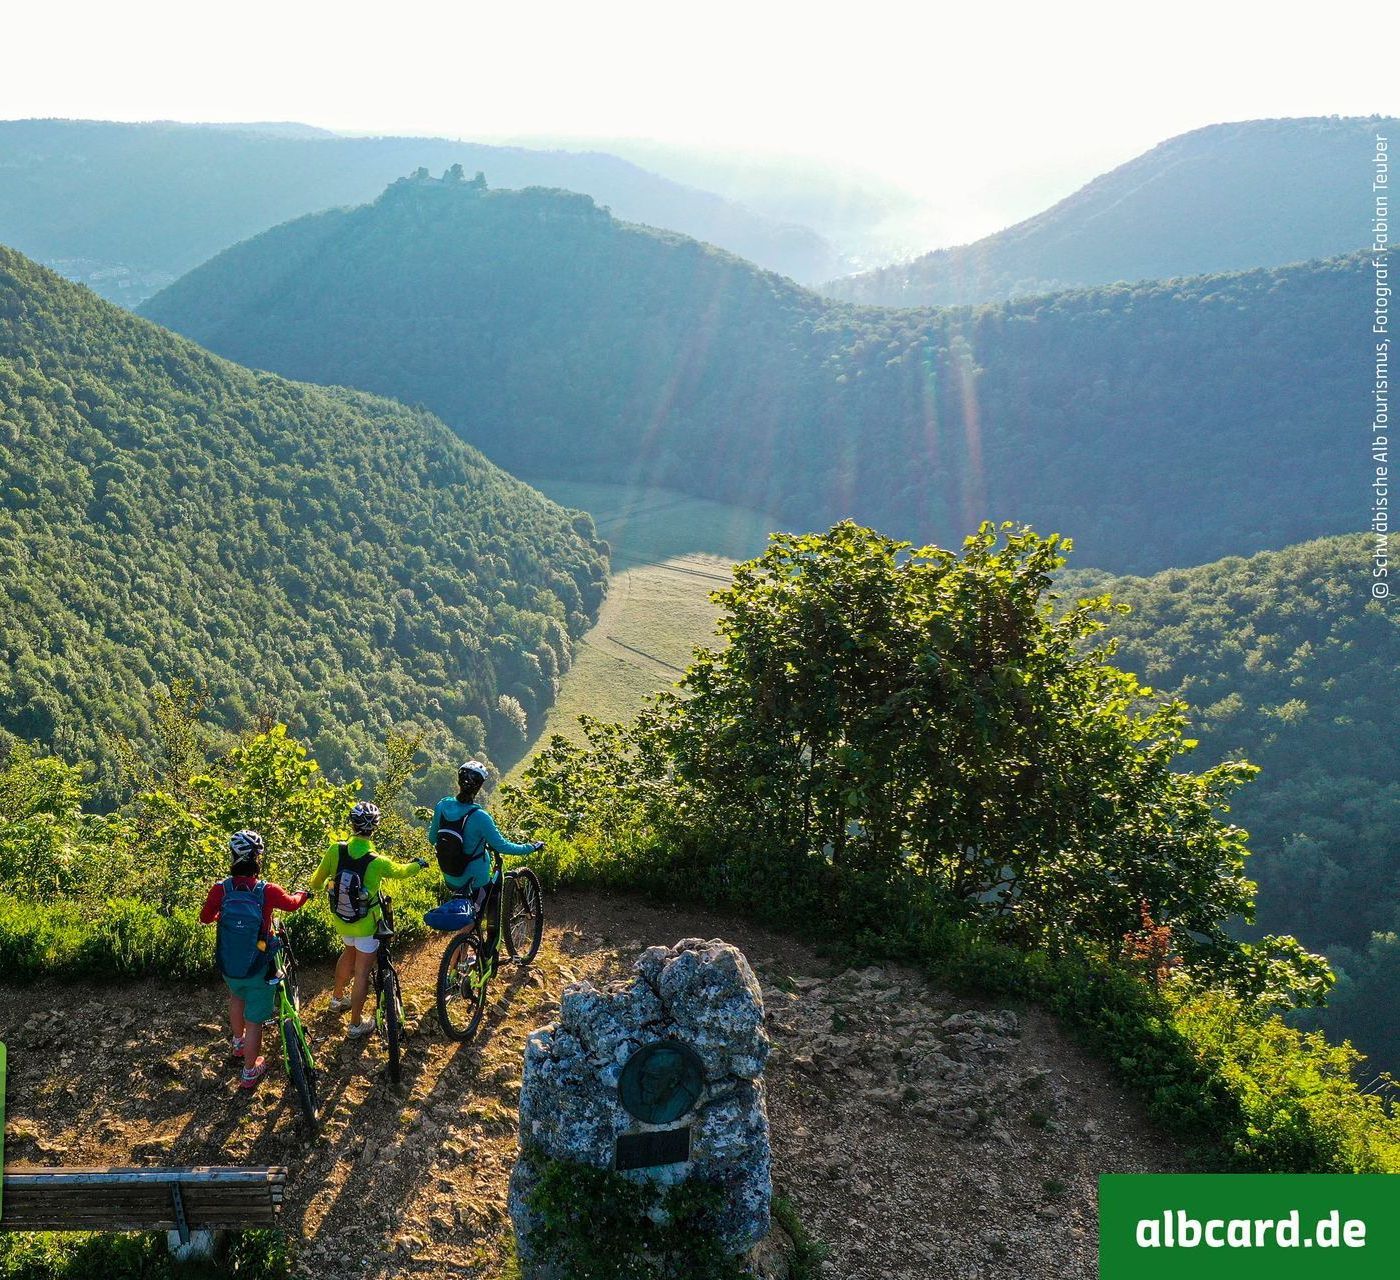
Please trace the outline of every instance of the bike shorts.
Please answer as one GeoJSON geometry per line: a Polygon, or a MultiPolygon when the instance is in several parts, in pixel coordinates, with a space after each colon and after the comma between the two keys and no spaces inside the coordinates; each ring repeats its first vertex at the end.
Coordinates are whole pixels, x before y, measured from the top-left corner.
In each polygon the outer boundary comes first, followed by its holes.
{"type": "Polygon", "coordinates": [[[349,947],[366,954],[374,954],[379,949],[380,939],[375,936],[350,936],[342,935],[341,940],[344,946],[349,947]]]}
{"type": "Polygon", "coordinates": [[[260,972],[257,976],[246,978],[223,978],[231,994],[243,1001],[245,1018],[248,1023],[255,1024],[265,1023],[273,1018],[276,1006],[275,987],[268,982],[265,975],[260,972]]]}

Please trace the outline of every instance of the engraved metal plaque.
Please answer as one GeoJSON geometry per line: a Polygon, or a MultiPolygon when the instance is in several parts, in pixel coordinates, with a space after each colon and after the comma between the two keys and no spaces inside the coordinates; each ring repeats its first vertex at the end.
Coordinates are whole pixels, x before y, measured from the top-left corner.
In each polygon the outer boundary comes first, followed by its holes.
{"type": "Polygon", "coordinates": [[[695,1108],[705,1089],[705,1074],[703,1062],[691,1047],[678,1040],[668,1039],[653,1042],[637,1050],[624,1065],[618,1081],[619,1100],[629,1113],[643,1123],[655,1125],[672,1124],[695,1108]]]}
{"type": "Polygon", "coordinates": [[[616,1140],[615,1169],[619,1171],[656,1167],[687,1162],[690,1158],[691,1142],[691,1126],[684,1126],[672,1129],[621,1135],[616,1140]]]}

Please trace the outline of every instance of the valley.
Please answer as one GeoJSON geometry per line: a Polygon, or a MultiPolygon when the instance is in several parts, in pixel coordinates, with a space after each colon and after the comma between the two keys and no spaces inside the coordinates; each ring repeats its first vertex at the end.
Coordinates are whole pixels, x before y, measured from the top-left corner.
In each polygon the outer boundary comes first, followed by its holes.
{"type": "Polygon", "coordinates": [[[501,467],[518,475],[669,488],[774,514],[784,526],[818,530],[846,517],[910,540],[955,544],[986,517],[1072,533],[1083,562],[1138,574],[1346,531],[1354,517],[1341,447],[1347,354],[1368,261],[1357,255],[1284,267],[1065,292],[982,307],[919,311],[839,305],[696,240],[620,222],[586,196],[566,192],[494,190],[447,176],[401,179],[370,204],[287,223],[219,255],[142,305],[141,313],[238,362],[300,379],[345,385],[427,406],[501,467]],[[1270,485],[1238,488],[1234,478],[1257,468],[1259,421],[1270,422],[1270,485]]]}
{"type": "MultiPolygon", "coordinates": [[[[1400,618],[1368,592],[1355,404],[1369,386],[1376,271],[1365,248],[1376,131],[1400,121],[1361,114],[1187,123],[1047,209],[981,240],[842,277],[922,212],[863,161],[760,160],[698,141],[583,127],[596,82],[570,99],[583,138],[614,139],[615,151],[499,145],[256,120],[253,102],[209,124],[34,118],[0,121],[0,1041],[9,1046],[5,1158],[45,1166],[227,1162],[291,1166],[281,1232],[235,1234],[219,1266],[250,1280],[740,1280],[739,1252],[768,1228],[769,1137],[755,1080],[765,1064],[777,1222],[754,1280],[1087,1280],[1098,1273],[1097,1177],[1106,1172],[1400,1173],[1400,872],[1397,867],[1400,618]],[[246,1094],[228,1052],[222,946],[197,912],[209,885],[257,848],[256,877],[300,888],[349,823],[391,861],[409,1032],[403,1081],[391,1085],[380,1038],[350,1039],[326,1001],[344,927],[320,892],[289,921],[326,1102],[319,1131],[299,1133],[280,1064],[246,1094]],[[444,941],[424,920],[452,891],[425,837],[428,806],[456,793],[483,804],[544,885],[545,941],[532,967],[502,964],[477,1038],[458,1045],[439,1029],[433,988],[444,941]],[[686,1171],[667,1208],[617,1169],[637,1111],[622,1080],[648,1038],[691,1074],[665,1159],[686,1171]],[[576,984],[624,979],[641,950],[687,937],[728,939],[751,959],[762,995],[726,949],[682,948],[616,1007],[600,1000],[521,1054],[576,984]],[[535,1239],[558,1249],[552,1276],[531,1261],[535,1239]]],[[[0,1280],[187,1280],[156,1236],[0,1236],[0,1280]]],[[[409,58],[413,77],[470,96],[509,63],[455,50],[452,76],[409,58]]],[[[493,136],[562,137],[546,119],[493,136]]]]}
{"type": "MultiPolygon", "coordinates": [[[[531,738],[536,744],[557,733],[575,739],[581,714],[605,721],[631,720],[649,695],[671,685],[689,663],[694,647],[712,642],[719,610],[707,598],[714,589],[729,583],[732,564],[761,552],[773,523],[760,513],[692,497],[669,489],[532,479],[534,486],[561,506],[589,511],[601,539],[609,543],[612,571],[608,595],[591,630],[583,636],[572,666],[561,680],[557,697],[531,738]]],[[[508,780],[517,778],[528,756],[513,770],[508,780]]]]}

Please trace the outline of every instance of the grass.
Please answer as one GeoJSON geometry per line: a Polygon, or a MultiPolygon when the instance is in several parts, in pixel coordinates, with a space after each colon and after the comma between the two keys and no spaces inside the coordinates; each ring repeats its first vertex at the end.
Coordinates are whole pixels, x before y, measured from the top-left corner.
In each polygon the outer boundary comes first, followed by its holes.
{"type": "Polygon", "coordinates": [[[218,1280],[234,1275],[243,1280],[287,1280],[292,1271],[292,1253],[284,1234],[278,1231],[258,1230],[232,1234],[224,1238],[216,1258],[207,1262],[176,1263],[169,1255],[165,1233],[32,1233],[0,1234],[0,1280],[151,1280],[218,1280]]]}
{"type": "MultiPolygon", "coordinates": [[[[557,503],[589,512],[613,549],[613,578],[598,622],[579,645],[574,665],[563,680],[558,698],[533,736],[537,744],[557,733],[576,739],[578,718],[582,713],[604,720],[628,720],[637,713],[646,697],[671,684],[689,662],[694,647],[711,642],[718,611],[708,598],[711,592],[728,583],[730,564],[761,552],[774,522],[765,514],[664,489],[611,484],[527,480],[557,503]]],[[[513,770],[512,781],[528,758],[513,770]]]]}

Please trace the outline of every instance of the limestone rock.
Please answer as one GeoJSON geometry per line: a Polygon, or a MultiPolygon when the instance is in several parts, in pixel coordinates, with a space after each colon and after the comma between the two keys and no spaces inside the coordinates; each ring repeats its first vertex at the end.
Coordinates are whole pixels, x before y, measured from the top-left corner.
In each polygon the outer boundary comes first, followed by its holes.
{"type": "Polygon", "coordinates": [[[635,962],[635,978],[600,990],[587,982],[572,982],[562,994],[557,1021],[529,1035],[520,1099],[520,1155],[511,1179],[509,1205],[527,1277],[551,1277],[548,1261],[534,1256],[529,1242],[536,1225],[527,1202],[535,1181],[526,1153],[610,1169],[619,1136],[671,1127],[641,1124],[622,1106],[617,1087],[622,1068],[635,1051],[654,1040],[677,1039],[693,1049],[704,1066],[705,1087],[692,1112],[675,1123],[692,1129],[689,1162],[627,1172],[626,1177],[665,1185],[694,1178],[723,1187],[726,1199],[719,1230],[726,1246],[738,1255],[766,1238],[770,1229],[771,1153],[762,1073],[770,1052],[760,986],[741,952],[721,940],[686,939],[670,948],[651,947],[635,962]]]}

